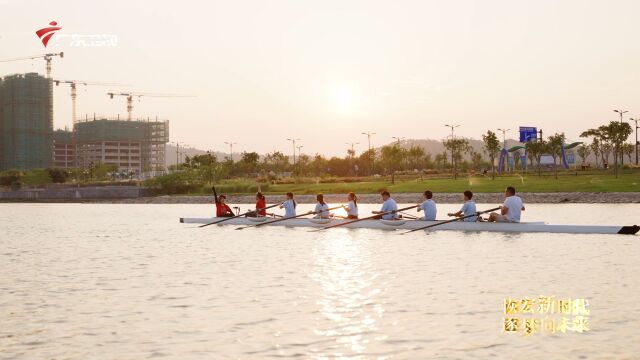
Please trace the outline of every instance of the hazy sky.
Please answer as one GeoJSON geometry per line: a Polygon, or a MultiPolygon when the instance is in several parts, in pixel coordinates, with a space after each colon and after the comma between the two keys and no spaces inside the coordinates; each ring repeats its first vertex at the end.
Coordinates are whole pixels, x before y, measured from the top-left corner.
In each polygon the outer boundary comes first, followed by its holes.
{"type": "MultiPolygon", "coordinates": [[[[524,125],[541,127],[546,134],[563,131],[574,141],[582,129],[617,119],[614,108],[629,110],[632,117],[640,117],[640,1],[507,0],[459,1],[267,1],[50,1],[0,0],[0,59],[63,51],[66,58],[53,60],[53,78],[128,83],[133,91],[196,94],[196,98],[145,98],[134,104],[134,116],[156,116],[170,119],[171,139],[200,148],[227,151],[226,140],[239,143],[233,149],[263,152],[277,150],[291,153],[290,137],[300,138],[304,153],[346,154],[347,142],[359,142],[358,153],[367,147],[362,131],[374,131],[373,145],[389,143],[392,136],[441,139],[450,133],[444,124],[460,124],[456,134],[478,138],[485,130],[524,125]],[[58,34],[114,34],[118,40],[117,47],[72,47],[54,37],[46,50],[33,32],[54,20],[63,28],[58,34]]],[[[125,98],[108,99],[105,92],[117,88],[93,86],[79,89],[78,114],[93,113],[126,116],[125,98]]],[[[55,128],[71,126],[71,103],[68,85],[55,88],[55,128]]],[[[0,75],[31,71],[44,72],[44,60],[0,63],[0,75]]]]}

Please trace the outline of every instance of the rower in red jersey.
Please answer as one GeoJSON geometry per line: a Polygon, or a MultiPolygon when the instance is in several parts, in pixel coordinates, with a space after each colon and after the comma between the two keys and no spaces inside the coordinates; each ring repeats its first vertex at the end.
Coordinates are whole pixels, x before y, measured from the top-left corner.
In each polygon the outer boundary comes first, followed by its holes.
{"type": "Polygon", "coordinates": [[[226,195],[222,195],[218,196],[216,192],[215,187],[213,187],[216,209],[216,216],[219,217],[230,217],[235,216],[235,215],[230,207],[225,203],[226,199],[226,195]]]}
{"type": "Polygon", "coordinates": [[[257,192],[256,197],[256,205],[257,215],[258,217],[262,217],[266,216],[266,201],[265,197],[261,192],[257,192]]]}

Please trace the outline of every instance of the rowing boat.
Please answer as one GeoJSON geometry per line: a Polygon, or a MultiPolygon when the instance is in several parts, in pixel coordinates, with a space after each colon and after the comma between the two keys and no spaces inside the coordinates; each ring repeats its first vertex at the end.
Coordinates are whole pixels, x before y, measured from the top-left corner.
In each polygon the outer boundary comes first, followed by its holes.
{"type": "MultiPolygon", "coordinates": [[[[475,222],[466,222],[458,221],[440,225],[424,231],[440,230],[471,231],[541,233],[563,233],[586,234],[636,234],[640,230],[640,226],[635,225],[629,226],[572,225],[565,225],[547,224],[543,222],[503,223],[475,222]]],[[[360,228],[390,230],[412,230],[432,224],[437,224],[439,221],[399,220],[364,220],[344,225],[343,228],[360,228]]],[[[320,219],[297,218],[280,221],[264,226],[277,226],[318,228],[350,222],[346,219],[320,219]]],[[[247,226],[258,223],[271,218],[244,218],[240,217],[223,222],[220,226],[225,225],[247,226]]],[[[217,218],[180,218],[180,223],[205,224],[215,222],[217,218]]]]}

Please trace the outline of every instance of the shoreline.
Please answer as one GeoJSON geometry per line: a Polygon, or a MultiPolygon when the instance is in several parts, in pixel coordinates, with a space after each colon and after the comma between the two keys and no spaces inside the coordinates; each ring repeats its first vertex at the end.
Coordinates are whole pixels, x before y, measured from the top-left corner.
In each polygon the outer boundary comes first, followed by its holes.
{"type": "MultiPolygon", "coordinates": [[[[543,193],[523,193],[516,194],[526,203],[540,203],[544,204],[559,203],[592,204],[623,204],[640,203],[640,192],[565,192],[543,193]]],[[[114,204],[210,204],[214,202],[212,195],[163,195],[159,196],[112,199],[64,199],[2,200],[0,203],[91,203],[114,204]]],[[[504,193],[475,193],[474,197],[475,203],[502,203],[504,199],[504,193]]],[[[434,193],[434,201],[441,203],[459,203],[463,201],[461,193],[434,193]]],[[[422,201],[421,193],[396,193],[391,196],[399,203],[412,203],[422,201]]],[[[227,195],[227,202],[231,204],[250,204],[255,202],[255,196],[250,194],[243,194],[239,195],[227,195]]],[[[358,194],[358,202],[364,204],[368,203],[375,204],[381,203],[380,194],[358,194]]],[[[337,203],[346,202],[346,194],[325,194],[325,200],[330,203],[337,203]]],[[[315,203],[315,195],[295,195],[296,201],[303,204],[310,204],[315,203]]],[[[275,203],[283,199],[284,195],[265,195],[268,203],[275,203]]]]}

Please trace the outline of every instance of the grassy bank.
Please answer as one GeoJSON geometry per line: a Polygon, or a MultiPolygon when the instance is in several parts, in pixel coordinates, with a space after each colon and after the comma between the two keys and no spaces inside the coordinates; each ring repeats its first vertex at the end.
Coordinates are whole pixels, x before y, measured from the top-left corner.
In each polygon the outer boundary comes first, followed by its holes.
{"type": "MultiPolygon", "coordinates": [[[[621,174],[617,179],[612,175],[606,173],[574,174],[566,173],[559,175],[557,181],[551,174],[545,174],[541,177],[533,174],[527,174],[496,177],[495,181],[488,177],[479,176],[463,177],[456,180],[448,178],[418,179],[401,179],[392,184],[389,179],[371,179],[355,182],[351,179],[347,182],[342,182],[338,179],[333,182],[324,182],[308,180],[289,183],[262,185],[261,190],[268,194],[281,194],[289,191],[299,194],[332,193],[343,193],[351,191],[359,193],[376,193],[384,189],[397,193],[410,193],[421,192],[427,189],[438,192],[460,192],[468,189],[478,193],[487,192],[500,192],[507,186],[514,186],[520,192],[640,192],[640,173],[636,172],[621,174]]],[[[221,191],[227,193],[253,193],[257,188],[257,184],[248,180],[236,180],[216,185],[221,191]]]]}

